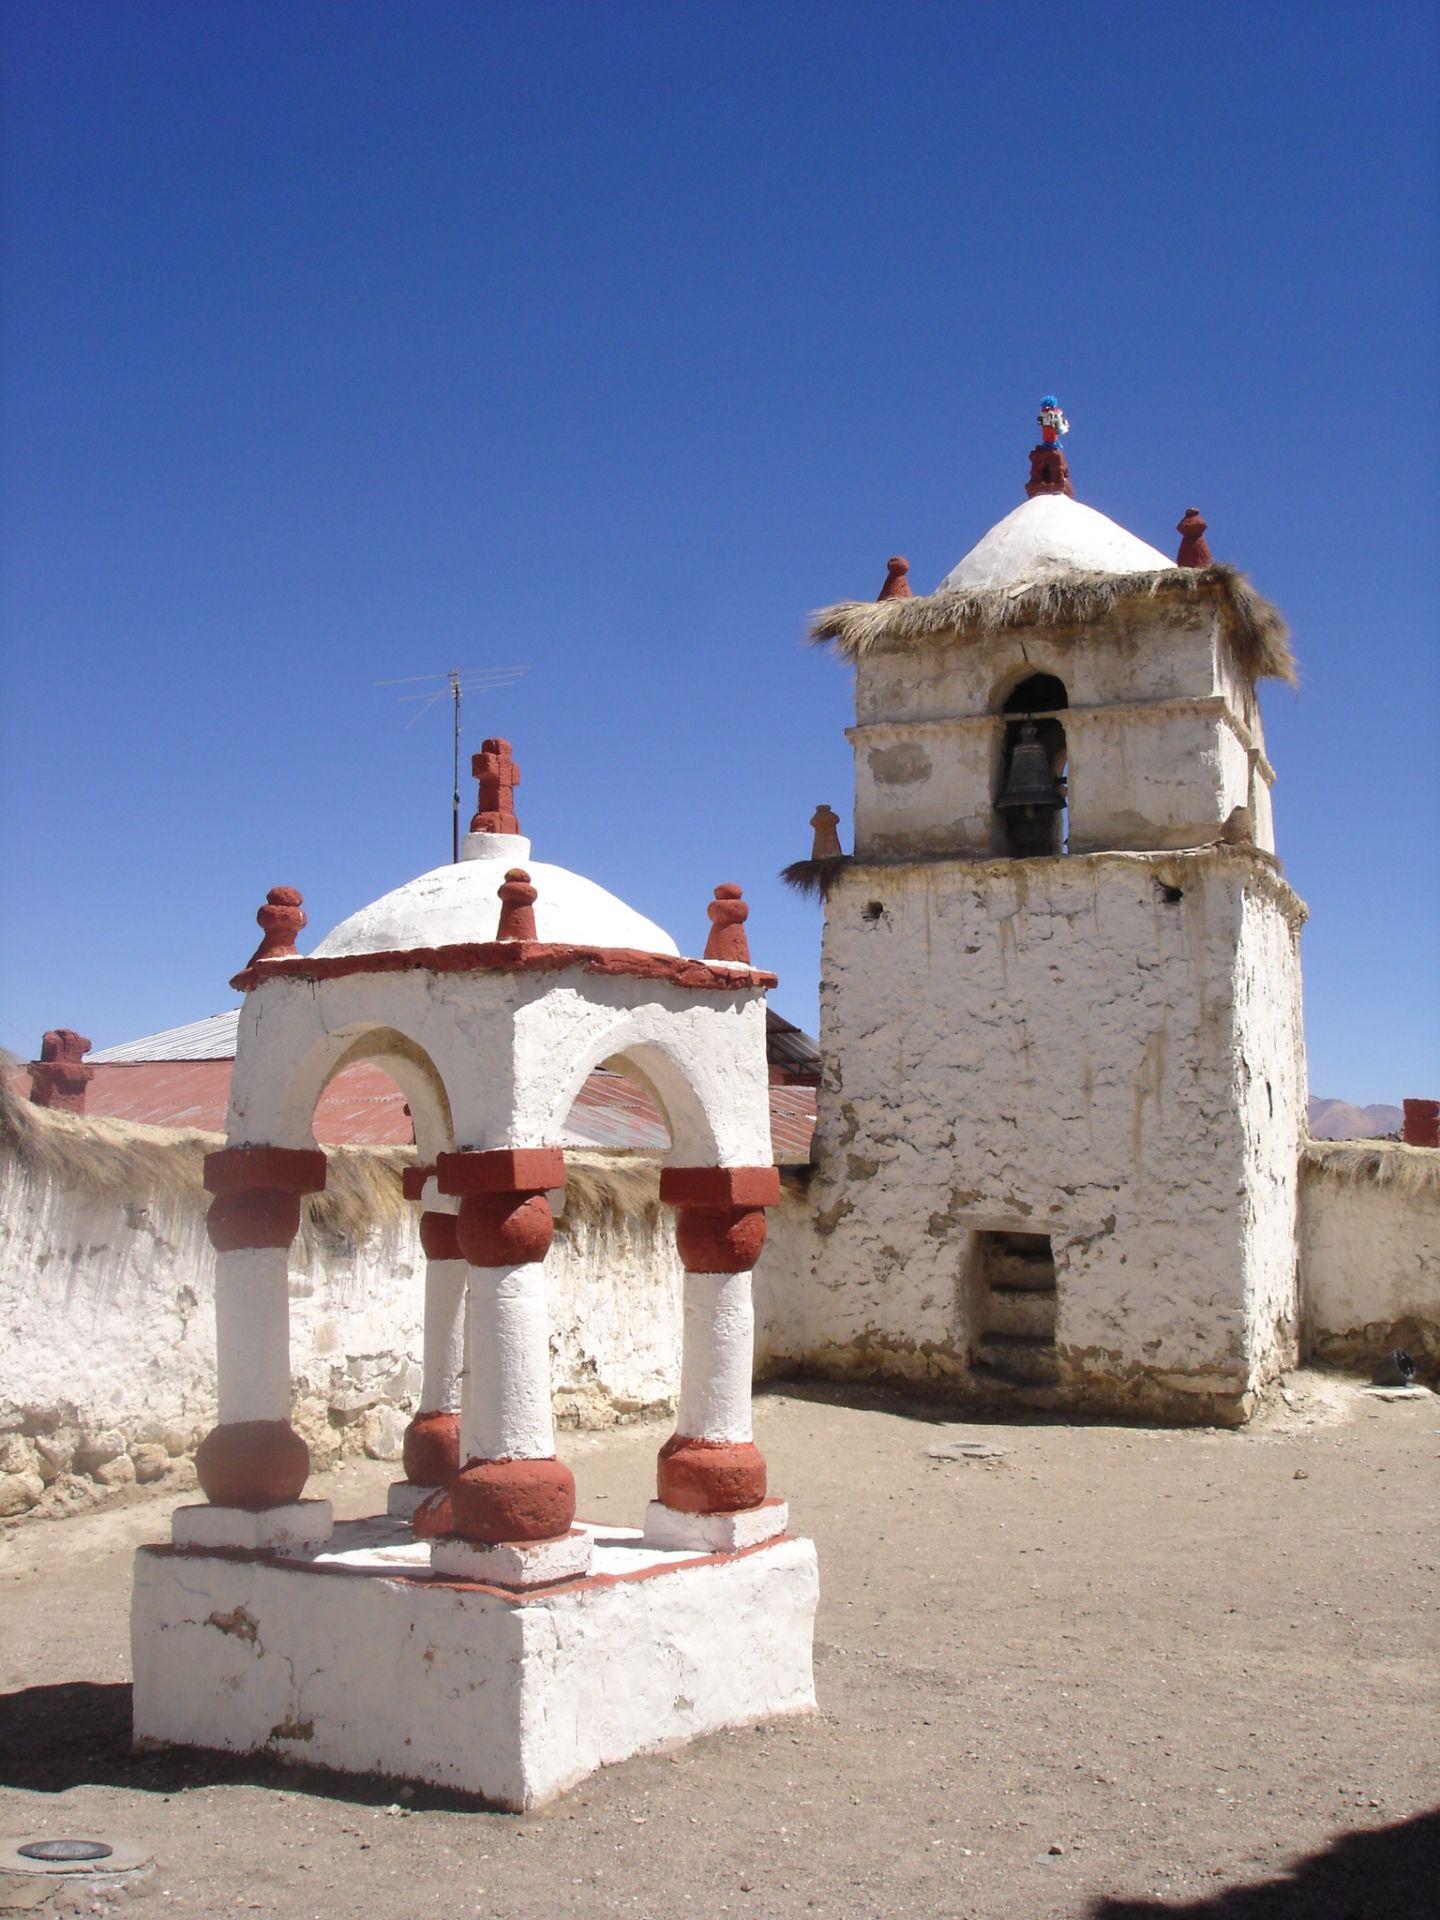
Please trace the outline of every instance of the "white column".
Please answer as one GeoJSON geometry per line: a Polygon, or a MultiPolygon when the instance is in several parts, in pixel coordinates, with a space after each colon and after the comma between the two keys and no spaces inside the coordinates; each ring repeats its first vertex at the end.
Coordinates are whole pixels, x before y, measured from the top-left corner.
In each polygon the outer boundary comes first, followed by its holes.
{"type": "Polygon", "coordinates": [[[738,1442],[752,1439],[753,1314],[751,1272],[735,1273],[685,1273],[682,1371],[676,1426],[678,1433],[690,1438],[738,1442]]]}
{"type": "Polygon", "coordinates": [[[550,1459],[555,1453],[550,1384],[549,1319],[544,1263],[538,1262],[514,1267],[472,1267],[468,1268],[467,1363],[463,1380],[460,1453],[462,1460],[550,1459]]]}
{"type": "Polygon", "coordinates": [[[463,1259],[428,1260],[426,1268],[423,1351],[423,1373],[419,1413],[452,1412],[459,1406],[463,1371],[466,1279],[470,1270],[463,1259]]]}
{"type": "Polygon", "coordinates": [[[219,1424],[261,1421],[289,1421],[291,1406],[291,1381],[289,1341],[288,1248],[250,1248],[216,1254],[217,1389],[219,1424]]]}

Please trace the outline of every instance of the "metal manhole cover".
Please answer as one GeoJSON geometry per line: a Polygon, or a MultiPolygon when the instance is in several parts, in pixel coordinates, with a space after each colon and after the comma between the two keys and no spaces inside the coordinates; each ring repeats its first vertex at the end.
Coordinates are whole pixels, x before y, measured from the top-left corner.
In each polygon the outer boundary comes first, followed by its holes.
{"type": "Polygon", "coordinates": [[[16,1851],[24,1858],[51,1863],[60,1862],[67,1863],[95,1861],[110,1858],[115,1849],[100,1841],[73,1839],[56,1839],[30,1842],[19,1846],[16,1851]]]}

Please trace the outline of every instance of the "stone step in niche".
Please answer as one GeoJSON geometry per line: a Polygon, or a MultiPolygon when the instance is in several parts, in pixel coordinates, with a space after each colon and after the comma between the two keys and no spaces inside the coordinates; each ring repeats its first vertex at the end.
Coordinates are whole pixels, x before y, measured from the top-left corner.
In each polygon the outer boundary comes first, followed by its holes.
{"type": "Polygon", "coordinates": [[[1058,1359],[1053,1337],[1033,1338],[1016,1334],[987,1332],[976,1342],[975,1359],[979,1364],[1005,1380],[1018,1385],[1037,1386],[1054,1385],[1059,1379],[1058,1359]]]}
{"type": "Polygon", "coordinates": [[[986,1333],[1020,1336],[1044,1342],[1053,1348],[1056,1330],[1058,1297],[1053,1284],[1049,1289],[1003,1288],[992,1284],[984,1309],[984,1329],[986,1333]]]}

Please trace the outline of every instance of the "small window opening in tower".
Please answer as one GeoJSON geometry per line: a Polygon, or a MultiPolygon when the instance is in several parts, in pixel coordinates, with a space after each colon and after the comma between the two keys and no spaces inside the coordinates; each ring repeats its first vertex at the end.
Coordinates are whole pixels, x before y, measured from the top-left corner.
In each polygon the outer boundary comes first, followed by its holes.
{"type": "Polygon", "coordinates": [[[1058,676],[1036,672],[1020,682],[1005,699],[1002,711],[1006,717],[1001,759],[1001,779],[995,805],[1002,824],[1002,850],[1011,857],[1054,856],[1068,851],[1068,756],[1065,729],[1057,714],[1068,706],[1067,690],[1058,676]]]}

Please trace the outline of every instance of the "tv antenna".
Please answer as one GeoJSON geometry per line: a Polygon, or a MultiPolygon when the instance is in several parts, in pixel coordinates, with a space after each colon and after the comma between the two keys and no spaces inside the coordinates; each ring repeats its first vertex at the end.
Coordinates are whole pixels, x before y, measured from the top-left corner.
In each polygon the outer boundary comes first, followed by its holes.
{"type": "Polygon", "coordinates": [[[409,731],[440,702],[449,699],[453,706],[452,852],[452,863],[459,861],[460,825],[461,705],[465,696],[492,692],[511,685],[530,670],[527,665],[474,669],[451,668],[443,673],[401,677],[373,682],[376,687],[415,686],[422,690],[397,696],[402,704],[414,704],[416,709],[407,721],[404,730],[409,731]]]}

